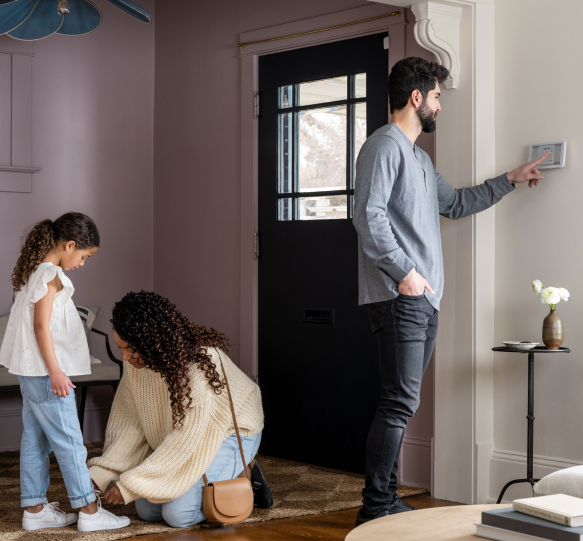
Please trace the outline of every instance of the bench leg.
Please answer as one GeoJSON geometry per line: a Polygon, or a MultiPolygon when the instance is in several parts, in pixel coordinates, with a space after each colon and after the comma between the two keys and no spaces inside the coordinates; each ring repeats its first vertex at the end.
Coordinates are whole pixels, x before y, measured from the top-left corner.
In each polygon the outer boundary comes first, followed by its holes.
{"type": "Polygon", "coordinates": [[[79,412],[79,420],[81,431],[83,435],[84,419],[85,408],[87,392],[87,387],[85,386],[81,388],[81,402],[79,412]]]}

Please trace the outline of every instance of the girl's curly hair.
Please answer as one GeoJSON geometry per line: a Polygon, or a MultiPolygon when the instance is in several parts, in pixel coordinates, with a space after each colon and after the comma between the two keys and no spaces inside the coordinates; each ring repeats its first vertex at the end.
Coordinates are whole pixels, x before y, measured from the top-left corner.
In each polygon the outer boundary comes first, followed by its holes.
{"type": "Polygon", "coordinates": [[[139,354],[144,363],[145,367],[161,374],[168,387],[171,398],[172,416],[174,428],[182,427],[186,409],[192,405],[190,381],[188,373],[192,363],[196,363],[205,373],[210,385],[216,394],[220,394],[225,385],[221,380],[207,348],[212,347],[227,351],[228,341],[225,335],[215,330],[192,324],[167,298],[152,292],[127,293],[114,307],[111,321],[114,329],[122,340],[127,342],[132,351],[139,354]]]}
{"type": "Polygon", "coordinates": [[[11,278],[14,292],[18,292],[26,283],[28,279],[49,252],[56,246],[59,241],[74,241],[77,249],[86,249],[100,246],[100,238],[97,228],[93,220],[84,214],[71,212],[63,215],[53,222],[49,218],[34,225],[24,240],[20,256],[13,271],[11,278]]]}

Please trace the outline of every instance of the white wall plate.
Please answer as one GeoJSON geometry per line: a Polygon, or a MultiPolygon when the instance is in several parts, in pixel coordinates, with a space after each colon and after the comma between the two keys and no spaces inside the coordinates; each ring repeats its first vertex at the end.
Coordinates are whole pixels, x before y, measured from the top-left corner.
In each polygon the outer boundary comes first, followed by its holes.
{"type": "Polygon", "coordinates": [[[529,162],[542,158],[548,151],[552,154],[537,168],[540,169],[563,168],[565,166],[566,150],[566,141],[560,141],[558,142],[542,143],[530,145],[529,158],[529,162]]]}

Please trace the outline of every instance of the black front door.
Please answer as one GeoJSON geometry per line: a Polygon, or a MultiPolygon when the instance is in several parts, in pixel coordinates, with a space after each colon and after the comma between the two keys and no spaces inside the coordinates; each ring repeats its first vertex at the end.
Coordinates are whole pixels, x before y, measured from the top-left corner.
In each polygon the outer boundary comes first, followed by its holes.
{"type": "Polygon", "coordinates": [[[373,418],[379,391],[379,380],[376,341],[372,335],[366,309],[358,306],[357,236],[351,221],[355,157],[367,136],[386,123],[388,118],[388,54],[385,33],[260,57],[259,66],[260,112],[259,129],[259,381],[262,391],[266,424],[261,453],[352,472],[364,473],[366,437],[373,418]]]}

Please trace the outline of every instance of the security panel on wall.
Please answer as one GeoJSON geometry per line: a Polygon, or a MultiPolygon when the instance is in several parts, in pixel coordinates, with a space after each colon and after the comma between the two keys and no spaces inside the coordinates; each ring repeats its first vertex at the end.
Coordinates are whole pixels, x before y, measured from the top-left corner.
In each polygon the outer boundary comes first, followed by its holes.
{"type": "Polygon", "coordinates": [[[565,166],[566,148],[566,141],[558,141],[560,142],[543,143],[530,145],[529,157],[529,161],[533,161],[543,157],[546,153],[551,152],[549,157],[537,167],[540,169],[562,168],[565,166]]]}

